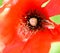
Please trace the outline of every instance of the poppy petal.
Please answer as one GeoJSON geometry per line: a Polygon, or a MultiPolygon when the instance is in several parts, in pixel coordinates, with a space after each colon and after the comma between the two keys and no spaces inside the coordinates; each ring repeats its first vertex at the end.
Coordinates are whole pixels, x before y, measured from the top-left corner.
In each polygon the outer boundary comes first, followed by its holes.
{"type": "Polygon", "coordinates": [[[49,4],[47,5],[46,5],[45,9],[47,10],[49,18],[51,16],[53,16],[59,14],[60,14],[60,1],[59,3],[60,0],[51,0],[49,4]]]}

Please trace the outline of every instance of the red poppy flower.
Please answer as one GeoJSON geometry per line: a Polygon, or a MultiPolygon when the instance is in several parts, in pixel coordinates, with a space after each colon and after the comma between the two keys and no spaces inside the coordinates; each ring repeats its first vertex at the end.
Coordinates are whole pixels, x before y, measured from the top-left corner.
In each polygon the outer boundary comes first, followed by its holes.
{"type": "Polygon", "coordinates": [[[4,3],[3,7],[0,8],[0,34],[1,38],[0,39],[2,41],[0,41],[4,47],[0,46],[2,49],[0,49],[0,52],[7,53],[49,53],[49,51],[51,47],[51,42],[60,41],[60,34],[59,36],[60,30],[60,26],[53,22],[49,19],[50,17],[55,15],[60,14],[60,6],[59,8],[60,3],[59,0],[47,0],[49,1],[45,0],[7,0],[7,3],[6,0],[4,0],[3,5],[4,3]],[[35,18],[33,19],[34,20],[31,24],[30,20],[31,22],[31,18],[35,18]],[[47,3],[47,5],[43,6],[46,1],[47,3]],[[35,19],[36,19],[37,22],[35,23],[35,19]],[[34,26],[34,22],[35,24],[34,26]]]}

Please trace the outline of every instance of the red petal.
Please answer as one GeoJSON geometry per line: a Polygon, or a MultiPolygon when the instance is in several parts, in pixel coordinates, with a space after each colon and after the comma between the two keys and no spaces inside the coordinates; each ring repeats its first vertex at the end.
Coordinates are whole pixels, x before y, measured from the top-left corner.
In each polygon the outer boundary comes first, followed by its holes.
{"type": "Polygon", "coordinates": [[[60,1],[59,3],[60,0],[51,0],[49,4],[47,4],[47,6],[45,8],[47,11],[49,17],[52,16],[59,14],[60,14],[60,1]]]}
{"type": "MultiPolygon", "coordinates": [[[[20,43],[15,42],[17,43],[17,46],[16,45],[14,46],[15,43],[11,46],[12,48],[9,47],[9,50],[6,53],[21,53],[21,51],[18,50],[21,49],[23,47],[23,50],[22,50],[23,53],[48,53],[50,48],[50,43],[51,43],[51,41],[54,40],[52,39],[52,35],[49,30],[45,30],[40,32],[40,30],[35,35],[33,34],[34,36],[29,39],[29,41],[27,41],[26,45],[24,47],[23,46],[22,47],[19,47],[20,45],[19,45],[20,43]],[[16,52],[17,49],[17,52],[16,52]],[[13,46],[14,46],[14,47],[13,46]]],[[[14,36],[18,34],[15,34],[17,32],[15,31],[16,30],[15,28],[19,22],[19,19],[21,19],[21,18],[24,19],[24,18],[22,18],[22,15],[25,15],[25,12],[31,9],[34,9],[35,8],[41,10],[41,7],[40,7],[42,3],[44,3],[46,0],[33,0],[31,1],[31,0],[19,0],[19,2],[15,5],[11,7],[11,9],[10,12],[7,14],[6,19],[9,20],[9,24],[6,25],[5,27],[7,27],[5,28],[3,34],[5,34],[5,31],[9,31],[9,32],[6,32],[10,34],[11,33],[12,35],[11,36],[14,36]],[[7,25],[9,25],[7,26],[7,25]],[[7,28],[7,30],[6,29],[7,28]]],[[[47,6],[45,7],[45,10],[47,10],[47,12],[44,13],[44,14],[46,13],[47,15],[52,16],[52,15],[55,15],[60,13],[60,9],[59,9],[60,7],[59,7],[59,0],[54,0],[54,1],[51,1],[51,3],[48,4],[47,6]],[[55,3],[55,2],[57,2],[55,3]],[[52,5],[52,4],[54,4],[52,5]],[[49,12],[47,13],[47,12],[49,12]]],[[[56,34],[55,38],[56,38],[57,34],[56,34]]],[[[13,37],[12,39],[15,38],[13,37]]],[[[43,11],[41,11],[43,13],[43,11]]],[[[3,20],[6,21],[6,20],[3,20]]],[[[56,31],[54,30],[54,31],[56,31]]],[[[28,34],[28,35],[30,35],[28,34]]],[[[52,30],[53,31],[53,30],[52,30]]],[[[54,33],[54,32],[53,32],[54,33]]],[[[8,48],[7,49],[8,49],[8,48]]]]}

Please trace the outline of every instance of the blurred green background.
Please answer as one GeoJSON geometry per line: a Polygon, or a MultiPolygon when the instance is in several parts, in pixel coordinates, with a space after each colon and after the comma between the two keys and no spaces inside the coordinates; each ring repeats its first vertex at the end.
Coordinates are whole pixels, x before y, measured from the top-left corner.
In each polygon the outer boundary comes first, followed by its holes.
{"type": "Polygon", "coordinates": [[[51,42],[51,47],[49,53],[60,53],[60,42],[53,42],[52,44],[51,42]]]}
{"type": "Polygon", "coordinates": [[[0,0],[0,7],[2,4],[3,0],[0,0]]]}
{"type": "Polygon", "coordinates": [[[51,17],[50,16],[50,20],[56,23],[56,24],[60,24],[60,15],[56,15],[51,17]]]}

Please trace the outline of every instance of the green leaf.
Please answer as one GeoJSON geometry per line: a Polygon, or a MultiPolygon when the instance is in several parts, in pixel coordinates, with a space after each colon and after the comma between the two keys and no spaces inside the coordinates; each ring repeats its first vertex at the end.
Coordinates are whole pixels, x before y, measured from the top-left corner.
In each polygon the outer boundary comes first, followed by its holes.
{"type": "Polygon", "coordinates": [[[58,15],[50,17],[50,20],[56,23],[56,24],[60,24],[60,15],[58,15]]]}
{"type": "Polygon", "coordinates": [[[0,0],[0,7],[2,5],[3,1],[4,0],[0,0]]]}
{"type": "Polygon", "coordinates": [[[60,53],[60,42],[53,42],[52,44],[51,42],[51,47],[49,53],[60,53]]]}

